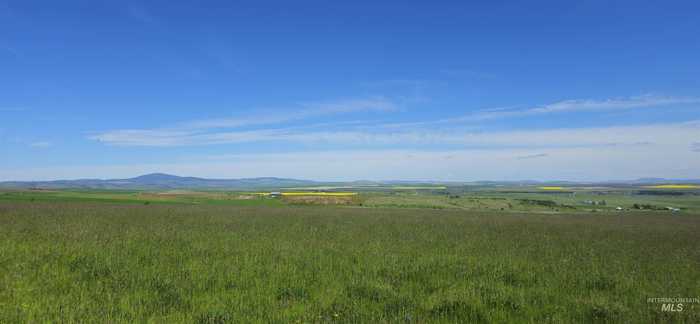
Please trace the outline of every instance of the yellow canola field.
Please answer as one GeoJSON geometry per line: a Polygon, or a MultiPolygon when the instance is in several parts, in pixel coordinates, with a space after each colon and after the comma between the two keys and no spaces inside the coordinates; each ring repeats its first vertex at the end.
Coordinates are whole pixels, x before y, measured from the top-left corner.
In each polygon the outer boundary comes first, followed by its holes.
{"type": "Polygon", "coordinates": [[[394,186],[390,188],[392,189],[399,190],[444,190],[448,188],[444,186],[394,186]]]}
{"type": "Polygon", "coordinates": [[[348,196],[357,195],[357,193],[353,192],[282,192],[281,195],[284,196],[348,196]]]}
{"type": "MultiPolygon", "coordinates": [[[[353,192],[281,192],[283,193],[279,193],[283,196],[350,196],[357,195],[357,193],[353,192]]],[[[263,195],[269,195],[272,193],[262,192],[254,193],[254,194],[263,195]]]]}

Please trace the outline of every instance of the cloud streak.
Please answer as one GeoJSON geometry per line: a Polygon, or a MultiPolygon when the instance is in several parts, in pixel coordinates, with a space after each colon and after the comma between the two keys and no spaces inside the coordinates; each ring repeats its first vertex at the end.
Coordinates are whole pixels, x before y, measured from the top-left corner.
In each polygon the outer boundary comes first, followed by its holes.
{"type": "Polygon", "coordinates": [[[537,154],[525,155],[516,157],[516,159],[521,160],[533,159],[546,157],[550,155],[545,153],[539,153],[541,154],[537,154]]]}
{"type": "Polygon", "coordinates": [[[169,128],[155,129],[120,129],[94,134],[90,138],[108,145],[132,147],[164,147],[230,145],[240,149],[241,154],[212,157],[192,157],[197,161],[149,166],[124,166],[124,170],[132,170],[131,175],[153,171],[214,177],[265,176],[288,176],[331,180],[367,178],[472,180],[487,179],[517,179],[526,173],[531,178],[582,180],[643,177],[651,175],[669,177],[690,177],[700,163],[700,120],[682,122],[576,128],[526,129],[509,128],[493,131],[470,127],[484,125],[483,121],[536,115],[563,114],[573,112],[613,111],[700,103],[697,98],[677,97],[641,96],[606,100],[567,100],[525,109],[509,107],[478,111],[471,115],[453,118],[403,123],[388,123],[382,120],[340,120],[325,117],[357,113],[387,113],[401,110],[394,102],[382,97],[326,102],[300,103],[287,110],[270,111],[236,118],[207,119],[184,122],[169,128]],[[277,146],[292,150],[339,150],[343,151],[275,154],[269,151],[277,146]],[[249,143],[263,149],[258,154],[244,154],[249,143]]]}
{"type": "MultiPolygon", "coordinates": [[[[363,112],[379,112],[383,113],[397,111],[398,107],[394,102],[382,97],[344,100],[331,102],[313,102],[301,103],[292,108],[290,112],[276,111],[257,112],[257,114],[233,118],[208,119],[185,122],[170,128],[152,129],[125,129],[108,131],[89,136],[89,138],[106,144],[124,146],[169,146],[202,145],[236,143],[273,140],[281,138],[289,138],[293,133],[274,129],[250,131],[231,131],[231,129],[260,126],[270,126],[327,116],[363,112]]],[[[356,121],[314,124],[303,126],[310,127],[349,125],[357,123],[356,121]]],[[[290,131],[296,127],[287,127],[290,131]]]]}
{"type": "Polygon", "coordinates": [[[291,108],[292,112],[277,111],[271,110],[262,112],[258,111],[256,115],[245,116],[236,118],[226,118],[199,120],[185,123],[179,126],[182,128],[189,129],[234,128],[249,126],[270,125],[318,117],[361,112],[392,112],[398,110],[398,106],[392,101],[382,97],[372,97],[374,98],[352,99],[329,102],[311,102],[301,103],[291,108]]]}
{"type": "Polygon", "coordinates": [[[677,106],[695,104],[700,104],[700,98],[692,97],[683,97],[644,95],[629,97],[599,100],[585,99],[564,100],[548,104],[524,109],[513,106],[484,109],[460,116],[427,121],[405,122],[387,123],[376,126],[391,129],[414,127],[442,126],[452,124],[476,124],[488,121],[527,117],[531,116],[583,112],[597,112],[627,110],[643,108],[677,106]]]}
{"type": "Polygon", "coordinates": [[[297,144],[327,144],[337,146],[359,146],[376,147],[402,145],[422,146],[439,145],[453,145],[476,148],[509,148],[526,147],[531,148],[568,147],[634,146],[673,145],[698,136],[700,129],[697,122],[685,123],[656,124],[646,125],[566,129],[525,130],[482,132],[431,130],[403,130],[387,132],[383,130],[347,131],[309,131],[302,129],[272,129],[241,131],[228,131],[209,133],[198,133],[186,131],[130,130],[121,130],[95,135],[93,139],[112,145],[129,146],[178,146],[228,144],[266,142],[281,142],[297,144]]]}
{"type": "Polygon", "coordinates": [[[659,107],[675,105],[681,105],[696,104],[700,103],[700,98],[690,97],[678,97],[647,95],[630,97],[599,100],[584,99],[566,100],[545,105],[524,109],[500,109],[482,110],[470,115],[449,119],[442,120],[445,122],[480,121],[494,119],[522,117],[537,115],[574,112],[592,112],[601,111],[624,110],[651,107],[659,107]]]}
{"type": "Polygon", "coordinates": [[[51,146],[52,145],[50,142],[46,141],[37,141],[39,142],[34,142],[29,144],[29,146],[36,148],[47,148],[51,146]]]}
{"type": "Polygon", "coordinates": [[[700,142],[695,142],[691,144],[691,150],[694,152],[700,152],[700,142]]]}

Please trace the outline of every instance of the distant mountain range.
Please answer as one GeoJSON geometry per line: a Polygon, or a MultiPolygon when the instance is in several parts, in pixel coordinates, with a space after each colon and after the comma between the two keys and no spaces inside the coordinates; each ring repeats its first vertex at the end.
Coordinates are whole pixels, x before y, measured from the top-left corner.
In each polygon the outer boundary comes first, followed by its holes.
{"type": "Polygon", "coordinates": [[[393,185],[422,184],[469,185],[494,186],[505,185],[509,186],[553,184],[573,186],[590,185],[636,185],[673,183],[700,184],[700,179],[679,179],[645,178],[635,180],[594,182],[546,181],[525,180],[521,181],[478,181],[474,182],[416,181],[406,181],[402,180],[390,181],[369,181],[365,180],[348,182],[327,182],[284,178],[268,177],[233,179],[209,179],[193,177],[183,177],[160,173],[153,173],[132,178],[124,179],[91,179],[40,181],[14,181],[0,182],[0,188],[79,189],[149,189],[153,190],[174,189],[255,189],[295,187],[328,186],[370,186],[393,185]]]}
{"type": "Polygon", "coordinates": [[[37,188],[52,189],[73,188],[96,189],[236,189],[259,188],[269,188],[293,186],[307,186],[319,184],[318,182],[302,180],[269,177],[236,179],[208,179],[193,177],[182,177],[173,175],[158,173],[153,173],[132,178],[124,179],[108,179],[108,180],[96,179],[60,180],[52,181],[22,181],[0,182],[0,188],[37,188]]]}

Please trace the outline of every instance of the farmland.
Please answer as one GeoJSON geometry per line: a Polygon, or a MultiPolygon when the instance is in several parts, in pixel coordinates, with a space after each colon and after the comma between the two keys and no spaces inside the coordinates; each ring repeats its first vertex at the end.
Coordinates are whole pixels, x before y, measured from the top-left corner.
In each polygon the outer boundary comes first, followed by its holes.
{"type": "Polygon", "coordinates": [[[700,283],[700,203],[695,195],[639,194],[638,190],[580,190],[576,194],[536,190],[442,188],[434,190],[407,190],[360,192],[356,195],[292,195],[275,199],[244,192],[144,191],[0,191],[0,322],[190,322],[211,323],[234,322],[556,322],[699,322],[700,305],[687,305],[683,312],[662,312],[659,304],[647,303],[649,297],[699,297],[700,283]],[[683,208],[679,212],[633,209],[634,204],[683,208]],[[323,203],[315,200],[349,198],[351,203],[323,203]],[[606,205],[587,203],[606,200],[606,205]],[[299,203],[299,197],[313,197],[299,203]]]}
{"type": "Polygon", "coordinates": [[[653,209],[662,210],[668,207],[676,208],[685,213],[700,213],[700,190],[687,185],[620,187],[581,187],[571,188],[555,186],[539,187],[503,187],[425,186],[363,187],[359,188],[341,187],[302,187],[279,191],[279,200],[271,196],[271,191],[217,191],[171,190],[154,191],[140,190],[0,190],[0,201],[28,201],[32,202],[47,201],[107,202],[133,204],[176,204],[283,207],[290,204],[351,205],[372,208],[405,208],[456,209],[476,211],[527,212],[600,212],[613,211],[619,206],[627,212],[637,211],[635,205],[653,206],[653,209]]]}

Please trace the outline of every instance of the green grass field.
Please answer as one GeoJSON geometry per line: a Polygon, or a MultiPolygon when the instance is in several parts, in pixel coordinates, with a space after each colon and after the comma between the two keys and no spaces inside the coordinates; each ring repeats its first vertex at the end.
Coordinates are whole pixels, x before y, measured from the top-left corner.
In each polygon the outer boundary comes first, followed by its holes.
{"type": "MultiPolygon", "coordinates": [[[[420,322],[513,322],[536,323],[607,322],[643,323],[656,322],[700,322],[700,305],[687,305],[683,312],[661,312],[661,305],[647,303],[647,297],[700,297],[700,216],[689,210],[676,214],[649,211],[628,213],[568,211],[551,212],[551,208],[505,212],[498,209],[424,208],[420,206],[457,200],[466,207],[481,199],[414,196],[429,201],[400,201],[411,196],[367,196],[365,202],[387,198],[371,207],[289,206],[275,200],[234,199],[235,194],[170,197],[161,201],[133,192],[67,193],[0,193],[0,323],[39,322],[176,322],[217,323],[420,322]],[[383,203],[407,208],[379,208],[383,203]]],[[[487,206],[504,205],[503,199],[482,199],[487,206]]]]}

